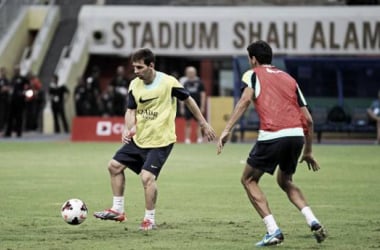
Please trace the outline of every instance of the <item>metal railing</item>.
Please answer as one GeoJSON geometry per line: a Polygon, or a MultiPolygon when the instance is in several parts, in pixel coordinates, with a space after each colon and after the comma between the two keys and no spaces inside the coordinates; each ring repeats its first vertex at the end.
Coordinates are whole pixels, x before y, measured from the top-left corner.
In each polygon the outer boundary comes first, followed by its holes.
{"type": "Polygon", "coordinates": [[[27,5],[39,4],[42,1],[38,0],[1,0],[0,3],[0,41],[1,41],[3,37],[4,37],[8,30],[8,29],[17,18],[23,7],[27,5]]]}
{"type": "Polygon", "coordinates": [[[24,49],[24,52],[21,61],[21,65],[22,73],[26,74],[28,72],[32,71],[37,74],[39,70],[40,66],[42,62],[41,59],[41,55],[45,53],[47,49],[46,46],[46,42],[49,42],[51,34],[49,34],[57,25],[58,19],[57,21],[57,16],[59,11],[57,7],[51,3],[48,8],[44,23],[38,33],[34,42],[33,43],[32,47],[28,47],[24,49]]]}

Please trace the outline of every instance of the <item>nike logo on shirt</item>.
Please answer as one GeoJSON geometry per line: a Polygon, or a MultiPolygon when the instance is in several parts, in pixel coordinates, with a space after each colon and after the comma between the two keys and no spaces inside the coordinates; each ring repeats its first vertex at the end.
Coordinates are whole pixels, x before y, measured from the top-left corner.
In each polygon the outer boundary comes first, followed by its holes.
{"type": "Polygon", "coordinates": [[[158,97],[145,99],[142,99],[142,97],[140,97],[139,100],[140,103],[145,103],[153,100],[158,99],[158,97]]]}

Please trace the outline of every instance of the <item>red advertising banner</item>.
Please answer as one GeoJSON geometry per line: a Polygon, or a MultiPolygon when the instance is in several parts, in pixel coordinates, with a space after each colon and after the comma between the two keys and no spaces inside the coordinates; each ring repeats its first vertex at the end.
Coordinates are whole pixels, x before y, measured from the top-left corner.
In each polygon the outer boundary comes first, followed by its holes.
{"type": "MultiPolygon", "coordinates": [[[[113,118],[91,117],[75,117],[73,120],[71,136],[72,141],[78,141],[86,142],[84,141],[113,142],[121,142],[121,137],[124,127],[124,118],[122,117],[113,118]]],[[[184,140],[185,122],[183,118],[176,118],[176,126],[177,142],[183,142],[184,140]]],[[[196,142],[196,128],[197,126],[195,121],[192,121],[192,132],[191,136],[192,142],[196,142]]]]}

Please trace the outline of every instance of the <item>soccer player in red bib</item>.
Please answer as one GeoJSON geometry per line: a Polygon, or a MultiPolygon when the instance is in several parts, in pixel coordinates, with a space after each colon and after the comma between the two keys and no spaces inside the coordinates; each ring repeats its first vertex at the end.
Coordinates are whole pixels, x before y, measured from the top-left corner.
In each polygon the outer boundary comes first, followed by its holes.
{"type": "Polygon", "coordinates": [[[278,165],[277,181],[282,190],[286,193],[290,201],[301,211],[318,243],[322,242],[327,236],[326,230],[313,213],[300,189],[293,182],[293,175],[296,171],[297,162],[302,152],[301,162],[305,161],[310,169],[317,171],[319,166],[312,153],[313,123],[311,116],[307,108],[307,104],[295,80],[287,73],[271,65],[272,59],[272,49],[265,41],[257,41],[248,46],[249,61],[252,67],[242,76],[243,88],[242,95],[236,106],[219,139],[216,151],[220,154],[229,137],[232,128],[253,101],[260,119],[260,125],[257,142],[249,154],[241,180],[249,199],[266,226],[267,232],[262,240],[258,242],[256,246],[266,246],[280,244],[284,239],[283,233],[278,226],[272,214],[265,196],[259,186],[259,182],[264,173],[274,174],[278,165]]]}

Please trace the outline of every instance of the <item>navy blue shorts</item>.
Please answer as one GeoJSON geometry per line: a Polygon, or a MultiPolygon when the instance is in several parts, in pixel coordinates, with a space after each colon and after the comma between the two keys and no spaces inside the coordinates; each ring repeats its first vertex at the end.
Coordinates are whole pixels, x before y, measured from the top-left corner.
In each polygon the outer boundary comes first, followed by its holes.
{"type": "Polygon", "coordinates": [[[297,163],[303,148],[304,141],[304,137],[300,136],[295,136],[293,137],[285,137],[272,140],[264,141],[257,141],[257,142],[251,151],[247,160],[247,164],[252,167],[256,168],[273,175],[274,172],[278,164],[283,172],[289,175],[294,174],[296,170],[297,163]]]}
{"type": "Polygon", "coordinates": [[[141,171],[143,169],[150,172],[155,175],[157,179],[161,170],[169,155],[173,147],[173,143],[167,146],[156,148],[141,148],[136,145],[133,140],[128,144],[124,144],[114,155],[113,159],[124,165],[131,170],[137,174],[139,174],[141,171]]]}

